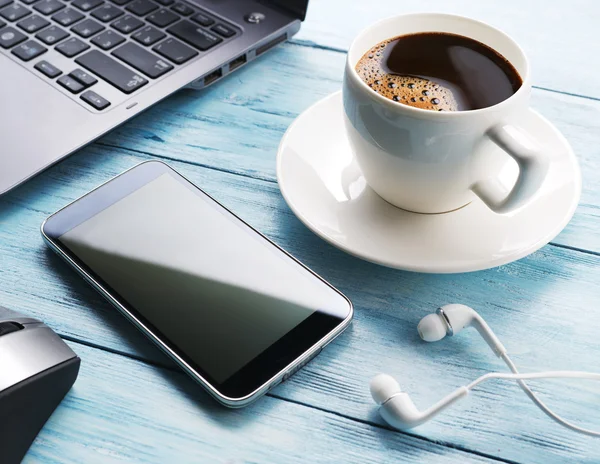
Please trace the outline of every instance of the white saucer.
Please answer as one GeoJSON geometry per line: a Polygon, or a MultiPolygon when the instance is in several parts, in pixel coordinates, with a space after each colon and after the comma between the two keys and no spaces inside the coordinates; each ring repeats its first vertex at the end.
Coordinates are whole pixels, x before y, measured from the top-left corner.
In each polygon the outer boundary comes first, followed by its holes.
{"type": "Polygon", "coordinates": [[[532,253],[553,239],[569,222],[577,206],[581,191],[581,176],[577,161],[567,141],[553,125],[535,111],[529,110],[520,123],[546,145],[551,164],[547,179],[531,204],[510,215],[496,215],[477,199],[465,207],[450,213],[429,215],[408,212],[390,205],[368,187],[350,149],[345,133],[341,92],[337,92],[316,103],[299,116],[288,129],[279,146],[277,161],[277,177],[281,191],[290,208],[307,227],[329,243],[357,257],[386,266],[405,270],[435,273],[469,272],[489,268],[511,262],[532,253]]]}

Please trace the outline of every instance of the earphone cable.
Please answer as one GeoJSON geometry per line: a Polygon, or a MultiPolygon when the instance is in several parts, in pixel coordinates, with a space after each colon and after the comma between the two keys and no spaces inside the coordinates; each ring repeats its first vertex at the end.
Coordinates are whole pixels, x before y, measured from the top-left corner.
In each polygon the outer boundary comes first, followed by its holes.
{"type": "Polygon", "coordinates": [[[513,373],[492,373],[486,374],[480,377],[465,387],[469,390],[471,390],[482,382],[493,379],[516,380],[527,395],[543,412],[558,423],[574,431],[593,437],[600,437],[600,432],[580,427],[564,419],[555,413],[540,400],[524,381],[526,379],[568,378],[572,378],[600,380],[600,374],[594,373],[575,371],[551,371],[532,373],[520,373],[508,355],[504,354],[502,358],[513,373]]]}
{"type": "MultiPolygon", "coordinates": [[[[600,432],[580,427],[563,418],[551,410],[530,388],[521,378],[518,382],[522,389],[536,406],[537,406],[549,417],[565,427],[580,433],[595,437],[600,437],[600,432]]],[[[506,352],[501,357],[512,372],[518,374],[519,372],[516,366],[506,352]]]]}

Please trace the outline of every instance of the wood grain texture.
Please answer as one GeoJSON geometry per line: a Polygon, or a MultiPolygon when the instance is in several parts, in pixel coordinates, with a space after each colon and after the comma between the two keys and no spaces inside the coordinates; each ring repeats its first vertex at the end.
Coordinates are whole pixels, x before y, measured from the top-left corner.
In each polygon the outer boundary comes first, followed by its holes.
{"type": "Polygon", "coordinates": [[[34,442],[23,463],[115,463],[132,462],[155,463],[231,463],[244,462],[267,463],[306,463],[309,456],[309,462],[328,462],[332,459],[346,463],[422,462],[437,463],[459,460],[466,463],[489,463],[493,460],[351,420],[337,415],[268,397],[254,405],[242,410],[228,410],[219,406],[205,394],[185,375],[150,366],[136,361],[71,342],[71,346],[82,358],[81,371],[75,385],[34,442]]]}
{"type": "MultiPolygon", "coordinates": [[[[100,144],[129,149],[262,179],[275,181],[275,158],[279,142],[287,127],[299,113],[318,100],[340,88],[345,56],[341,53],[291,45],[285,45],[231,77],[202,92],[184,91],[165,101],[101,139],[100,144]]],[[[580,206],[572,222],[554,242],[568,246],[600,252],[600,235],[592,233],[600,217],[600,146],[597,141],[600,130],[600,102],[541,90],[533,90],[532,106],[556,125],[570,142],[582,166],[583,178],[583,191],[580,206]]]]}
{"type": "MultiPolygon", "coordinates": [[[[600,301],[600,259],[596,256],[550,246],[521,261],[497,269],[464,275],[438,276],[395,271],[360,261],[326,244],[307,230],[289,211],[274,183],[175,162],[169,163],[224,204],[333,283],[351,298],[357,310],[353,327],[287,384],[274,391],[278,396],[364,421],[379,422],[368,393],[369,378],[381,371],[395,375],[420,406],[426,406],[448,392],[490,370],[504,370],[475,333],[434,345],[420,343],[415,328],[418,320],[441,304],[460,301],[476,307],[502,338],[523,369],[591,369],[590,362],[600,356],[594,334],[600,331],[600,322],[590,310],[600,301]]],[[[3,258],[1,279],[0,300],[5,305],[43,319],[63,335],[163,365],[171,365],[120,316],[43,245],[37,228],[47,214],[116,174],[149,157],[93,145],[5,197],[0,213],[7,222],[0,227],[3,258]]],[[[530,405],[514,384],[487,384],[471,399],[415,433],[419,436],[516,462],[558,462],[575,457],[582,462],[600,461],[597,442],[563,431],[530,405]]],[[[599,401],[597,386],[585,384],[539,384],[546,397],[569,417],[582,417],[594,427],[588,406],[599,401]],[[570,398],[565,406],[559,398],[570,398]]]]}
{"type": "Polygon", "coordinates": [[[319,0],[311,2],[306,22],[295,40],[307,44],[347,50],[353,39],[361,30],[377,20],[396,15],[420,12],[437,12],[464,15],[487,23],[504,31],[520,44],[531,60],[534,80],[534,85],[600,99],[600,82],[597,78],[597,72],[600,67],[600,45],[597,21],[600,16],[600,3],[592,0],[574,0],[567,2],[540,0],[505,0],[501,2],[493,0],[429,0],[425,1],[403,0],[354,1],[334,0],[319,0]]]}

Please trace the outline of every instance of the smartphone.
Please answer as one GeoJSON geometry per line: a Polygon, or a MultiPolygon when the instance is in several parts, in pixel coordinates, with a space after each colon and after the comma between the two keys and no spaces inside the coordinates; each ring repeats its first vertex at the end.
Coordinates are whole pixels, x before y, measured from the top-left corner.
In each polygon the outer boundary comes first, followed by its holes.
{"type": "Polygon", "coordinates": [[[245,406],[299,370],[349,325],[353,314],[352,304],[343,294],[164,163],[151,161],[140,164],[102,185],[49,217],[42,225],[41,232],[47,244],[78,272],[128,319],[222,404],[231,407],[245,406]]]}

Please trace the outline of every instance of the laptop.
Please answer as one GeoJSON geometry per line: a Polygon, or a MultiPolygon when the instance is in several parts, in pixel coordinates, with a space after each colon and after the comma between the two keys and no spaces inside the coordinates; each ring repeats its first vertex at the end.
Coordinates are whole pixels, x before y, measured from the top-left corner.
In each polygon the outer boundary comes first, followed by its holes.
{"type": "Polygon", "coordinates": [[[305,16],[308,0],[4,0],[0,0],[0,194],[6,192],[164,98],[183,87],[203,88],[228,75],[295,34],[305,16]]]}

